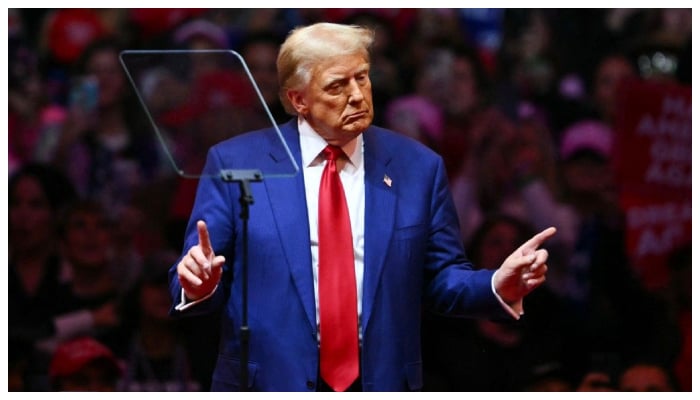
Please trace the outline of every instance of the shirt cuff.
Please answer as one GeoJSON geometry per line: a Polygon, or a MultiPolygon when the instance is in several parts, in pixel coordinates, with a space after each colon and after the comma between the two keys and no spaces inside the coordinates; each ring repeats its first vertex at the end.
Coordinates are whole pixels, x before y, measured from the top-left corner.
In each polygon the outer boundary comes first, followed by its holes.
{"type": "Polygon", "coordinates": [[[217,284],[214,289],[207,295],[200,299],[194,301],[188,302],[188,301],[185,295],[184,289],[181,289],[181,302],[175,306],[175,311],[183,311],[212,297],[218,288],[217,284]]]}
{"type": "Polygon", "coordinates": [[[522,298],[511,305],[507,304],[496,291],[494,281],[495,273],[493,273],[491,281],[491,288],[493,293],[499,302],[502,306],[514,319],[519,320],[524,313],[523,306],[523,300],[522,298]]]}

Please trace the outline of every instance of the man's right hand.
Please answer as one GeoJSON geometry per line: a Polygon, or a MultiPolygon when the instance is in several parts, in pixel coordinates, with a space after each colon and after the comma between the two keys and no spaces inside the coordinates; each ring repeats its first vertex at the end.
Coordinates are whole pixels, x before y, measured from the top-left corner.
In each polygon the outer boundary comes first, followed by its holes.
{"type": "Polygon", "coordinates": [[[188,300],[193,301],[200,299],[213,292],[220,280],[222,272],[222,267],[225,261],[224,256],[215,256],[210,240],[206,224],[203,220],[198,220],[197,225],[199,240],[198,245],[191,247],[187,253],[182,259],[177,267],[178,278],[188,300]]]}

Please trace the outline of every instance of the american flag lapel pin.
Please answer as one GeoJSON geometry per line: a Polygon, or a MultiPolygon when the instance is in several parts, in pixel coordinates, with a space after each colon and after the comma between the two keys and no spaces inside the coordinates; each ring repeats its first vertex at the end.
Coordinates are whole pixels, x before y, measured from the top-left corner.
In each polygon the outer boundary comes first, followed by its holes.
{"type": "Polygon", "coordinates": [[[392,181],[391,178],[387,175],[385,173],[383,180],[385,184],[389,187],[393,186],[392,185],[392,181]]]}

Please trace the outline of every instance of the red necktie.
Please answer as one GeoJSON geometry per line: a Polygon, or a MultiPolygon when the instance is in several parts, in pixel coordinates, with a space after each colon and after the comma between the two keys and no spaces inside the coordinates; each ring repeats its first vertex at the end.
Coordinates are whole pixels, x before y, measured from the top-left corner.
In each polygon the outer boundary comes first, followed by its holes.
{"type": "Polygon", "coordinates": [[[319,291],[320,326],[320,364],[321,376],[328,385],[336,391],[345,391],[359,375],[359,357],[357,299],[352,232],[344,191],[336,165],[336,161],[343,153],[341,149],[335,146],[327,146],[323,152],[327,162],[322,175],[319,193],[318,249],[319,253],[318,281],[319,291]]]}

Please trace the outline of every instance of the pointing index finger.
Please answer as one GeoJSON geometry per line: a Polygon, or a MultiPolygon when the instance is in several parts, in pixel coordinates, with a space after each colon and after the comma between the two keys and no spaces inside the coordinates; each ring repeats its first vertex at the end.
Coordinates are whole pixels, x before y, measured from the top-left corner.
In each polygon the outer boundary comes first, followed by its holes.
{"type": "Polygon", "coordinates": [[[536,250],[548,239],[553,236],[556,232],[556,228],[550,227],[540,232],[524,243],[521,247],[522,253],[525,255],[532,253],[536,250]]]}
{"type": "Polygon", "coordinates": [[[213,251],[207,227],[205,222],[200,219],[197,223],[197,227],[199,238],[199,245],[202,250],[204,254],[207,258],[211,258],[213,254],[213,251]]]}

